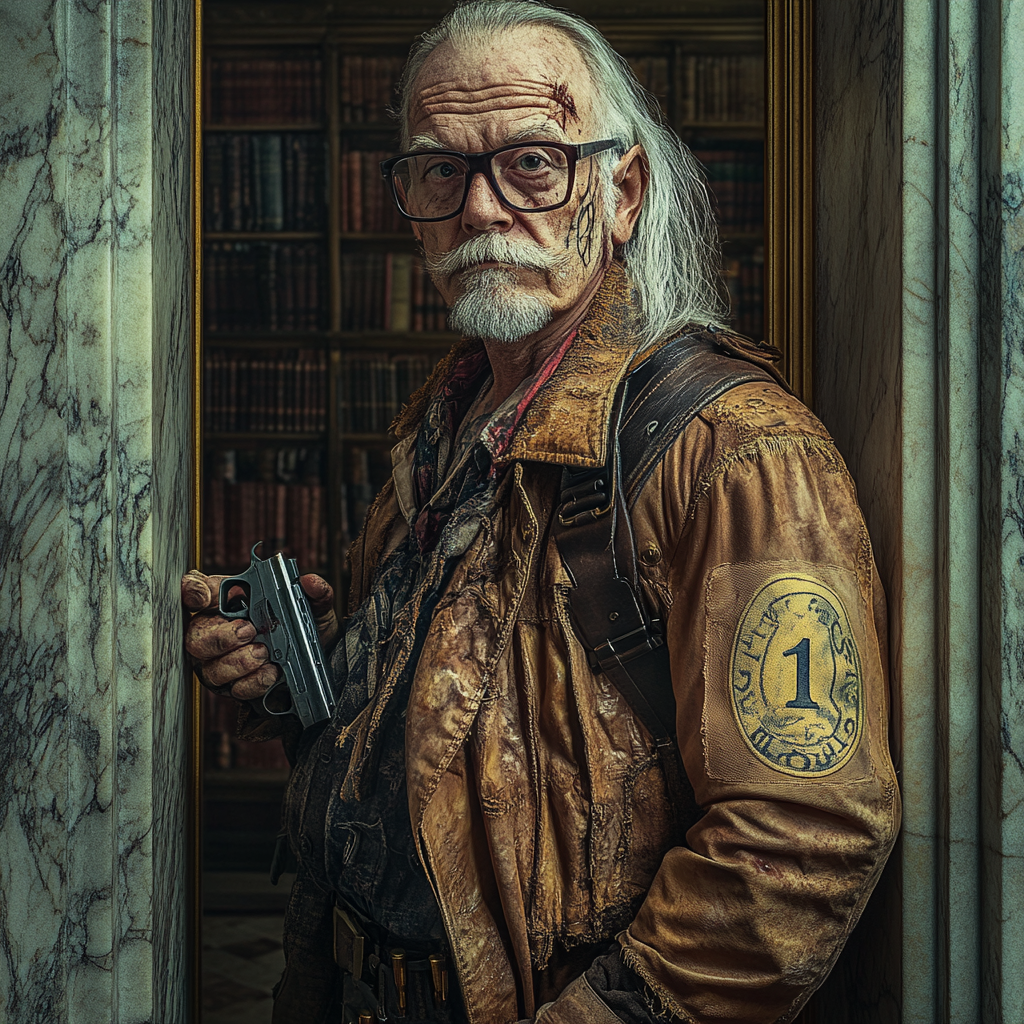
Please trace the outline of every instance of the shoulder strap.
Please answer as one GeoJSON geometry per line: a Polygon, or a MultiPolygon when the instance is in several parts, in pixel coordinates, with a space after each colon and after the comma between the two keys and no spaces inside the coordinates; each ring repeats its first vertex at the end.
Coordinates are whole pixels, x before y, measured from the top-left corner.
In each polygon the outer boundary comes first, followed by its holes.
{"type": "Polygon", "coordinates": [[[751,362],[726,355],[710,330],[675,338],[650,355],[628,377],[615,404],[606,465],[600,469],[564,470],[559,507],[552,534],[574,586],[568,596],[574,627],[594,670],[606,673],[654,738],[663,755],[670,786],[674,784],[670,773],[682,771],[675,742],[675,705],[661,623],[651,616],[641,597],[628,509],[674,440],[708,404],[734,386],[752,381],[776,382],[773,375],[751,362]]]}
{"type": "Polygon", "coordinates": [[[730,355],[720,346],[716,332],[707,330],[698,334],[682,335],[667,343],[649,357],[627,378],[624,402],[625,411],[617,437],[627,507],[631,507],[637,495],[669,448],[696,415],[727,391],[741,384],[756,381],[775,382],[775,377],[753,363],[730,355]]]}

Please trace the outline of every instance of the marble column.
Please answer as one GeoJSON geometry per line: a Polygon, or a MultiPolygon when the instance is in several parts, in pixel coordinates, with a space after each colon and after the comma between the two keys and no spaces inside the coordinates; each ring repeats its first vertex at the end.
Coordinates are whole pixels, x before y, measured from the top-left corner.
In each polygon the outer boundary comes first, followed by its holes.
{"type": "Polygon", "coordinates": [[[817,153],[818,340],[815,389],[819,407],[855,473],[889,596],[893,675],[902,708],[900,739],[904,821],[901,843],[848,953],[819,996],[830,1021],[1013,1022],[1024,1020],[1024,441],[1024,73],[1019,43],[1024,36],[1024,6],[1017,0],[874,0],[870,3],[818,6],[817,153]]]}
{"type": "Polygon", "coordinates": [[[185,1022],[190,1001],[186,828],[189,679],[182,660],[177,579],[192,552],[192,313],[191,276],[192,0],[20,0],[0,6],[0,359],[4,391],[0,420],[0,618],[2,802],[0,814],[0,1018],[12,1024],[185,1022]]]}

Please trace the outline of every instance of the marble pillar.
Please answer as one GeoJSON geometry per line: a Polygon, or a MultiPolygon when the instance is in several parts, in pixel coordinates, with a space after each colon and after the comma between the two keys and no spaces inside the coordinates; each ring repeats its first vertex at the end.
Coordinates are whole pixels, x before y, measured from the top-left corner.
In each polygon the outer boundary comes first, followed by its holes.
{"type": "Polygon", "coordinates": [[[1024,449],[1024,75],[1019,41],[1024,38],[1024,5],[1015,0],[874,0],[856,5],[818,5],[816,130],[817,298],[816,400],[858,482],[890,602],[891,664],[902,710],[899,738],[905,818],[901,842],[850,949],[820,995],[826,1021],[1015,1022],[1024,1020],[1024,449]]]}
{"type": "Polygon", "coordinates": [[[0,354],[2,368],[0,527],[0,646],[3,803],[0,808],[0,1018],[12,1024],[185,1022],[190,1001],[186,833],[189,678],[182,660],[177,578],[190,561],[193,543],[192,422],[193,397],[191,172],[193,7],[191,0],[20,0],[0,6],[0,354]]]}
{"type": "Polygon", "coordinates": [[[981,1019],[1005,1022],[1024,1020],[1024,51],[1024,2],[1003,0],[983,5],[979,28],[981,110],[977,143],[980,243],[979,303],[980,509],[979,567],[981,660],[980,761],[981,876],[980,937],[981,1019]]]}

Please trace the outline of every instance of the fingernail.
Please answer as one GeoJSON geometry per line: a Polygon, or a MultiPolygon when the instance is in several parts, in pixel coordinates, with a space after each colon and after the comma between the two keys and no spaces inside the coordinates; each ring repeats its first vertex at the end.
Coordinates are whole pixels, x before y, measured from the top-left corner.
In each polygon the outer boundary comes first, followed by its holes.
{"type": "Polygon", "coordinates": [[[247,641],[253,639],[256,635],[256,630],[253,624],[248,621],[240,621],[235,628],[236,635],[240,640],[247,641]]]}

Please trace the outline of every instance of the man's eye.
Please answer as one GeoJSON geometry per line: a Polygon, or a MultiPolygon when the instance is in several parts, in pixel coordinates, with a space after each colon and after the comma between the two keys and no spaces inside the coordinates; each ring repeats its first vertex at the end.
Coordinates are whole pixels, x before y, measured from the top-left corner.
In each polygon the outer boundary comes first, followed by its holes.
{"type": "Polygon", "coordinates": [[[454,164],[447,162],[435,164],[427,170],[427,178],[434,178],[447,179],[459,173],[457,168],[454,164]]]}
{"type": "Polygon", "coordinates": [[[528,172],[535,172],[544,168],[547,162],[541,154],[537,153],[527,153],[519,157],[516,162],[517,169],[528,172]]]}

